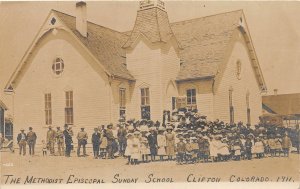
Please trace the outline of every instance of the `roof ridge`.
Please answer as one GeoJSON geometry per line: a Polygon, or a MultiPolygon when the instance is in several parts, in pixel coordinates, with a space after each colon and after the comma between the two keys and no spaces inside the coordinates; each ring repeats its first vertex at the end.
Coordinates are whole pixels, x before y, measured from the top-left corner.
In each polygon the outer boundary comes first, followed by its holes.
{"type": "MultiPolygon", "coordinates": [[[[88,23],[95,25],[99,27],[101,27],[105,29],[111,30],[111,31],[120,33],[120,34],[124,35],[126,34],[122,34],[124,33],[110,28],[108,27],[103,26],[87,20],[88,23]]],[[[51,9],[52,11],[60,13],[74,18],[76,19],[76,16],[71,15],[54,9],[51,9]]]]}
{"type": "Polygon", "coordinates": [[[226,12],[220,13],[219,13],[211,15],[203,16],[204,17],[193,18],[185,20],[178,21],[170,23],[171,25],[183,22],[187,22],[197,20],[197,19],[201,19],[209,17],[218,16],[223,14],[234,13],[232,12],[237,12],[241,11],[243,14],[243,9],[240,9],[236,10],[226,12]]]}

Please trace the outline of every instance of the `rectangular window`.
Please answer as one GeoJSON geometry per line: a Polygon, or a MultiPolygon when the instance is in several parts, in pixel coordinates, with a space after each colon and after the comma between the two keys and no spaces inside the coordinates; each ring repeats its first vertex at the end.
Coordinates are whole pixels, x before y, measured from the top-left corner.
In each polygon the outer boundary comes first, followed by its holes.
{"type": "Polygon", "coordinates": [[[197,109],[196,100],[196,89],[189,89],[186,91],[187,101],[187,109],[190,110],[197,109]]]}
{"type": "Polygon", "coordinates": [[[126,89],[124,88],[120,88],[119,91],[119,102],[120,108],[119,106],[120,110],[120,117],[125,117],[126,109],[126,89]]]}
{"type": "Polygon", "coordinates": [[[233,124],[234,122],[234,109],[232,101],[232,94],[233,90],[230,89],[229,92],[229,102],[230,116],[230,124],[233,124]]]}
{"type": "Polygon", "coordinates": [[[144,119],[150,120],[150,99],[149,88],[141,88],[141,118],[144,119]]]}
{"type": "Polygon", "coordinates": [[[65,114],[65,123],[67,124],[71,124],[72,126],[74,117],[73,112],[73,91],[66,91],[65,94],[66,101],[65,114]]]}
{"type": "Polygon", "coordinates": [[[47,93],[46,95],[45,93],[45,124],[47,125],[51,125],[52,123],[52,112],[51,97],[51,93],[47,93]]]}
{"type": "Polygon", "coordinates": [[[172,97],[172,110],[176,109],[176,97],[172,97]]]}
{"type": "Polygon", "coordinates": [[[249,93],[247,93],[246,98],[247,112],[247,124],[251,124],[251,112],[249,98],[249,93]]]}

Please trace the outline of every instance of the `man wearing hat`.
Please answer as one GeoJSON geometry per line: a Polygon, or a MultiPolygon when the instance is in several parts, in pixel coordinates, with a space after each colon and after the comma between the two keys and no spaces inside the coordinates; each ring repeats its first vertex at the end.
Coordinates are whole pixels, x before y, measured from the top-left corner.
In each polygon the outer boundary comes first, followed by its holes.
{"type": "Polygon", "coordinates": [[[157,129],[154,127],[150,127],[150,133],[147,138],[148,140],[149,147],[150,149],[151,161],[155,161],[155,157],[157,154],[157,135],[155,131],[157,129]]]}
{"type": "Polygon", "coordinates": [[[107,125],[106,135],[107,139],[107,145],[108,159],[114,159],[113,145],[115,138],[113,134],[112,128],[113,126],[113,124],[108,124],[110,125],[107,125]]]}
{"type": "Polygon", "coordinates": [[[31,127],[29,127],[29,132],[27,134],[27,142],[29,146],[29,153],[30,155],[34,155],[35,151],[34,152],[37,137],[36,133],[32,131],[34,129],[31,127]]]}
{"type": "Polygon", "coordinates": [[[65,156],[68,157],[70,157],[70,155],[72,148],[72,144],[73,142],[72,137],[68,130],[68,126],[66,123],[64,126],[65,131],[64,129],[63,133],[65,141],[66,148],[65,152],[65,156]]]}
{"type": "Polygon", "coordinates": [[[50,150],[50,155],[55,155],[55,153],[54,146],[56,137],[56,133],[53,129],[52,131],[52,126],[47,127],[50,129],[47,131],[47,137],[46,141],[47,139],[47,144],[50,150]]]}
{"type": "Polygon", "coordinates": [[[80,154],[80,149],[82,145],[83,148],[83,156],[87,156],[86,151],[86,147],[88,136],[86,132],[84,131],[84,127],[81,127],[81,131],[78,132],[77,137],[78,142],[77,155],[79,158],[80,154]]]}
{"type": "Polygon", "coordinates": [[[94,159],[97,159],[99,155],[99,146],[101,141],[100,140],[100,133],[98,132],[98,128],[94,128],[94,134],[93,132],[91,141],[93,145],[93,149],[94,159]]]}
{"type": "Polygon", "coordinates": [[[291,146],[292,143],[291,142],[290,136],[289,138],[287,131],[286,133],[285,131],[284,136],[282,139],[282,148],[284,157],[289,157],[289,150],[291,146]]]}
{"type": "Polygon", "coordinates": [[[63,132],[58,125],[56,133],[56,139],[58,147],[58,152],[60,156],[64,156],[64,150],[65,152],[64,145],[64,136],[63,132]]]}
{"type": "Polygon", "coordinates": [[[172,132],[173,128],[172,126],[168,126],[166,130],[167,132],[165,136],[166,136],[166,155],[168,156],[168,160],[172,160],[172,159],[175,154],[175,134],[172,132]]]}
{"type": "Polygon", "coordinates": [[[119,154],[120,156],[124,156],[125,151],[126,147],[126,140],[127,140],[126,138],[127,132],[125,128],[124,129],[124,124],[121,123],[119,126],[119,128],[117,132],[117,134],[119,145],[119,154]]]}
{"type": "Polygon", "coordinates": [[[23,154],[25,157],[26,153],[26,145],[27,137],[25,133],[24,134],[24,129],[20,129],[21,133],[19,133],[17,137],[17,141],[19,145],[19,154],[20,156],[23,150],[23,154]]]}

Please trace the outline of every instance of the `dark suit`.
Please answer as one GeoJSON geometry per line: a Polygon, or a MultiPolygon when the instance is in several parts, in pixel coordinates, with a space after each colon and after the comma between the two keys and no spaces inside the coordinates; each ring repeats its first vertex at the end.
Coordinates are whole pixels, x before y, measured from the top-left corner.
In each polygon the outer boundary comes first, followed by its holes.
{"type": "Polygon", "coordinates": [[[35,152],[34,151],[37,137],[35,132],[31,131],[30,130],[27,134],[27,142],[29,146],[29,153],[30,155],[34,155],[35,152]]]}
{"type": "Polygon", "coordinates": [[[100,133],[96,132],[98,133],[94,133],[92,134],[92,138],[93,150],[94,156],[96,159],[99,155],[99,146],[101,141],[100,140],[100,133]]]}
{"type": "Polygon", "coordinates": [[[72,145],[73,141],[72,142],[72,137],[68,131],[69,130],[64,130],[63,132],[65,140],[66,149],[65,150],[65,156],[70,157],[71,149],[72,149],[72,145]]]}
{"type": "Polygon", "coordinates": [[[118,137],[119,146],[119,150],[120,156],[123,156],[125,152],[126,146],[126,139],[127,131],[123,128],[119,128],[117,135],[118,137]]]}
{"type": "Polygon", "coordinates": [[[113,146],[114,138],[113,133],[111,129],[109,129],[106,131],[107,143],[108,141],[107,148],[108,154],[108,158],[112,158],[112,159],[114,158],[113,151],[113,146]]]}
{"type": "Polygon", "coordinates": [[[150,134],[147,139],[148,139],[149,149],[150,147],[150,152],[152,156],[156,156],[157,154],[157,135],[155,134],[150,134]]]}

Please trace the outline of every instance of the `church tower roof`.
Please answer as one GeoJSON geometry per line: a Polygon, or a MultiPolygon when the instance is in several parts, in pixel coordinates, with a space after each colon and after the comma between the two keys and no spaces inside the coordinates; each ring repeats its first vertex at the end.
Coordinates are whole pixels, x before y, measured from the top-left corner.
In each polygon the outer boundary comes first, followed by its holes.
{"type": "Polygon", "coordinates": [[[152,0],[146,0],[144,1],[140,1],[140,7],[138,11],[137,10],[137,15],[134,27],[130,35],[130,36],[126,42],[123,47],[125,48],[130,47],[141,34],[145,37],[151,42],[153,43],[158,42],[166,42],[170,40],[174,35],[169,22],[168,15],[165,9],[164,2],[163,2],[159,0],[154,1],[152,0]]]}

